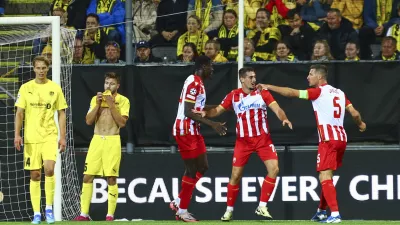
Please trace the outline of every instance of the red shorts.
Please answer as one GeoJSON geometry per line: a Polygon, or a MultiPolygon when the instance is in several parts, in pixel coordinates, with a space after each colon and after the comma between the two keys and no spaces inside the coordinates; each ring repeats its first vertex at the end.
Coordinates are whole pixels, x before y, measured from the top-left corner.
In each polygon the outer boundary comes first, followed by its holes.
{"type": "Polygon", "coordinates": [[[337,141],[333,140],[335,141],[320,142],[318,147],[317,166],[317,172],[321,171],[328,170],[328,169],[335,170],[341,166],[342,166],[342,162],[347,143],[343,141],[337,141]]]}
{"type": "Polygon", "coordinates": [[[233,166],[237,167],[241,167],[247,164],[250,156],[253,152],[257,152],[258,155],[263,162],[267,160],[277,160],[278,158],[276,151],[269,134],[264,134],[254,137],[249,137],[237,138],[234,150],[233,161],[233,166]]]}
{"type": "Polygon", "coordinates": [[[203,136],[199,135],[185,135],[181,136],[175,136],[175,139],[177,143],[178,147],[178,149],[183,160],[184,159],[191,159],[196,158],[200,155],[204,153],[206,153],[206,148],[203,136]]]}

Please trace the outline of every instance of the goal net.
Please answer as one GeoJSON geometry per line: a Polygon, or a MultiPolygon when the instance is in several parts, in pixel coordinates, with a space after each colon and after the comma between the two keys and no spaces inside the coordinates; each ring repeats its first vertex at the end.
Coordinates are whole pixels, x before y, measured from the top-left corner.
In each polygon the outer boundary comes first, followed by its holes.
{"type": "MultiPolygon", "coordinates": [[[[38,55],[44,55],[51,58],[52,51],[50,46],[56,45],[52,40],[51,24],[40,24],[6,25],[0,21],[0,190],[4,196],[0,204],[0,221],[19,221],[32,219],[33,213],[30,200],[29,189],[30,176],[29,171],[24,171],[23,158],[23,151],[17,151],[14,147],[14,125],[15,109],[14,104],[20,86],[35,77],[31,63],[32,59],[38,55]]],[[[60,83],[69,107],[66,111],[67,121],[67,144],[66,151],[61,154],[62,163],[61,170],[61,178],[62,184],[61,195],[56,193],[55,199],[61,200],[62,220],[71,220],[80,213],[79,199],[80,195],[80,189],[75,160],[73,137],[71,105],[71,89],[72,61],[76,31],[60,28],[60,46],[61,64],[60,83]]],[[[42,170],[42,197],[41,201],[42,219],[45,208],[44,175],[42,170]]],[[[49,69],[48,78],[52,78],[52,68],[49,69]]]]}

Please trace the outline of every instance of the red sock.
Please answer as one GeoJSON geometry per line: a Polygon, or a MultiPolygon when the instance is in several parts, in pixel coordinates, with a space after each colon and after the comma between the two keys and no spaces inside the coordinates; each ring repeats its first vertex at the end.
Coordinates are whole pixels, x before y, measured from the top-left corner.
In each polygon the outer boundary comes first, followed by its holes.
{"type": "Polygon", "coordinates": [[[227,206],[232,207],[233,207],[236,201],[239,191],[239,184],[235,185],[231,185],[229,182],[227,188],[228,189],[227,196],[227,206]]]}
{"type": "Polygon", "coordinates": [[[261,190],[261,194],[260,199],[261,202],[268,202],[269,199],[275,187],[275,185],[276,179],[266,176],[263,183],[261,190]]]}
{"type": "MultiPolygon", "coordinates": [[[[204,174],[202,174],[199,172],[197,172],[196,175],[196,182],[197,184],[198,180],[200,180],[203,175],[204,174]]],[[[178,198],[181,198],[181,196],[183,188],[178,195],[178,198]]]]}
{"type": "Polygon", "coordinates": [[[191,199],[192,193],[195,187],[195,185],[196,179],[185,176],[183,176],[182,181],[180,197],[181,199],[179,207],[181,209],[187,209],[189,205],[191,199]]]}
{"type": "Polygon", "coordinates": [[[332,180],[326,180],[321,183],[322,185],[323,194],[329,207],[332,213],[333,212],[337,212],[338,210],[338,205],[336,197],[336,190],[332,180]]]}
{"type": "Polygon", "coordinates": [[[324,196],[324,192],[322,188],[321,190],[320,197],[320,201],[319,206],[318,208],[322,210],[326,210],[327,206],[327,204],[326,200],[324,196]]]}

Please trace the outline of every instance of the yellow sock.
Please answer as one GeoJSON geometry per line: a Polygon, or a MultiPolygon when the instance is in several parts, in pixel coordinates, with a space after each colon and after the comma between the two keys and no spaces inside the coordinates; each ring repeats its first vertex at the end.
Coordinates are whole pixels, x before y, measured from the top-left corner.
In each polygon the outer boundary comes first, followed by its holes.
{"type": "Polygon", "coordinates": [[[46,202],[46,206],[52,206],[53,204],[54,199],[55,183],[55,177],[54,175],[50,177],[49,176],[45,176],[45,190],[46,202]]]}
{"type": "Polygon", "coordinates": [[[87,215],[89,214],[89,209],[91,201],[93,189],[93,183],[83,183],[81,198],[81,213],[87,215]]]}
{"type": "Polygon", "coordinates": [[[40,181],[36,181],[30,180],[30,194],[32,206],[34,213],[40,213],[40,204],[41,194],[40,181]]]}
{"type": "Polygon", "coordinates": [[[114,215],[116,209],[118,196],[118,185],[116,184],[114,185],[108,185],[108,211],[107,215],[111,216],[115,216],[114,215]]]}

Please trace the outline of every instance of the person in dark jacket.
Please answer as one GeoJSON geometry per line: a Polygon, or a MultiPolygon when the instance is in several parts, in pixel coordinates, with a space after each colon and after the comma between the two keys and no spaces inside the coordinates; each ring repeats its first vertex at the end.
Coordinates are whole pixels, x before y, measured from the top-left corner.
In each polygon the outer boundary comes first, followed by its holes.
{"type": "Polygon", "coordinates": [[[323,39],[327,40],[333,57],[337,60],[343,60],[346,58],[345,54],[345,50],[346,44],[350,41],[358,41],[358,34],[354,29],[352,23],[345,18],[342,17],[339,10],[333,8],[328,11],[327,18],[327,23],[321,26],[320,31],[319,29],[318,35],[319,39],[323,39]]]}
{"type": "Polygon", "coordinates": [[[300,12],[294,9],[288,11],[287,15],[287,19],[290,25],[281,25],[277,28],[280,30],[282,36],[282,40],[290,45],[292,53],[297,56],[299,60],[309,60],[311,57],[313,49],[313,44],[315,40],[317,32],[308,24],[308,22],[303,21],[302,17],[300,16],[300,12]]]}
{"type": "Polygon", "coordinates": [[[67,21],[66,25],[69,27],[73,27],[76,29],[85,29],[86,27],[86,11],[89,5],[90,1],[91,0],[53,0],[53,1],[50,7],[50,12],[51,12],[55,9],[59,8],[63,8],[67,13],[68,14],[67,21]]]}
{"type": "Polygon", "coordinates": [[[176,45],[179,38],[182,34],[186,32],[186,21],[188,4],[188,0],[162,0],[158,6],[157,11],[156,29],[159,35],[154,36],[149,42],[151,47],[157,45],[172,44],[176,45]]]}
{"type": "Polygon", "coordinates": [[[375,60],[394,61],[398,61],[400,57],[400,55],[396,48],[397,42],[398,41],[394,38],[390,36],[389,36],[382,38],[381,48],[381,52],[376,58],[375,56],[375,60]]]}
{"type": "Polygon", "coordinates": [[[154,56],[151,53],[151,51],[149,43],[146,41],[139,41],[137,45],[136,46],[137,52],[136,54],[137,56],[134,61],[136,63],[153,63],[162,62],[162,59],[154,56]]]}
{"type": "Polygon", "coordinates": [[[384,37],[386,34],[388,29],[392,24],[391,19],[398,17],[397,12],[397,6],[400,2],[400,0],[386,1],[388,0],[364,0],[363,16],[364,18],[364,26],[360,29],[359,33],[360,41],[360,59],[372,59],[372,51],[369,45],[376,43],[377,37],[384,37]],[[391,7],[386,4],[391,3],[391,7]],[[379,2],[379,8],[377,2],[379,2]]]}

